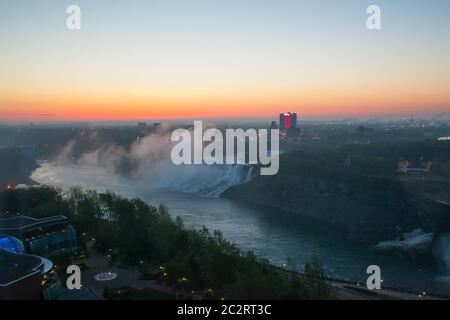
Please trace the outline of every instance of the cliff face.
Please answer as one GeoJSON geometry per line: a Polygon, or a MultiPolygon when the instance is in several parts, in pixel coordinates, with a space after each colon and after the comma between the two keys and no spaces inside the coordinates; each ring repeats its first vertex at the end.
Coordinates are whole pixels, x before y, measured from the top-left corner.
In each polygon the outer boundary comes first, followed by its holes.
{"type": "Polygon", "coordinates": [[[400,182],[388,179],[361,178],[361,180],[339,181],[312,176],[308,174],[285,174],[281,172],[276,176],[260,176],[247,183],[229,188],[222,196],[231,199],[255,205],[280,209],[294,216],[305,216],[316,220],[321,223],[329,225],[333,229],[342,231],[348,238],[369,244],[374,244],[384,240],[400,237],[403,233],[419,227],[430,232],[435,232],[445,226],[449,226],[450,218],[448,206],[440,205],[433,201],[419,197],[406,190],[400,182]]]}
{"type": "Polygon", "coordinates": [[[411,193],[409,199],[409,200],[414,206],[417,211],[417,213],[422,224],[426,229],[435,232],[445,232],[450,230],[450,204],[442,201],[438,201],[428,196],[418,193],[411,193]]]}

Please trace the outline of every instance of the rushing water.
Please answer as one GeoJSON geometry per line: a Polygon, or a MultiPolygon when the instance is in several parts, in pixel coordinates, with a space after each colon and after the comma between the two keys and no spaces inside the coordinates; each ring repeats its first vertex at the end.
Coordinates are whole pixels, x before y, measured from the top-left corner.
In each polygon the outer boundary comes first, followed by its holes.
{"type": "Polygon", "coordinates": [[[293,220],[275,211],[269,211],[247,206],[222,198],[213,198],[178,192],[164,192],[146,188],[146,183],[122,178],[104,168],[72,165],[58,165],[48,162],[43,164],[30,177],[39,183],[65,188],[76,185],[101,191],[110,190],[131,197],[139,197],[154,205],[163,203],[169,208],[172,215],[181,217],[187,226],[198,228],[205,226],[211,230],[221,230],[226,238],[245,250],[250,250],[278,265],[284,264],[288,258],[294,259],[297,270],[302,270],[304,264],[313,255],[318,255],[324,263],[326,273],[329,277],[363,283],[367,277],[366,270],[367,266],[375,264],[381,266],[383,285],[416,292],[430,292],[450,294],[450,277],[448,272],[450,265],[450,237],[442,236],[437,243],[435,250],[436,254],[436,267],[420,267],[406,260],[374,253],[368,248],[346,240],[322,226],[303,219],[293,220]]]}

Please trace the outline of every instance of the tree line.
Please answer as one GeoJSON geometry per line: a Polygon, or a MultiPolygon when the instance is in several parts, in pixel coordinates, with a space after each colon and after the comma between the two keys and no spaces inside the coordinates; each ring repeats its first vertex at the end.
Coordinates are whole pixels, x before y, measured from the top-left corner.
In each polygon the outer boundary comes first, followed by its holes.
{"type": "Polygon", "coordinates": [[[324,274],[319,258],[313,258],[305,267],[305,275],[301,276],[273,267],[268,261],[257,256],[251,251],[245,252],[225,239],[220,231],[211,232],[205,228],[198,230],[186,228],[180,218],[172,218],[164,205],[154,207],[137,198],[128,199],[111,192],[101,193],[74,187],[67,192],[44,186],[25,190],[16,190],[0,193],[0,212],[4,216],[20,213],[39,218],[60,214],[67,216],[79,235],[80,245],[84,246],[83,239],[96,238],[97,249],[106,254],[115,253],[115,263],[138,267],[153,272],[158,272],[164,276],[167,283],[210,293],[211,298],[240,299],[325,299],[333,297],[332,288],[323,280],[324,274]]]}

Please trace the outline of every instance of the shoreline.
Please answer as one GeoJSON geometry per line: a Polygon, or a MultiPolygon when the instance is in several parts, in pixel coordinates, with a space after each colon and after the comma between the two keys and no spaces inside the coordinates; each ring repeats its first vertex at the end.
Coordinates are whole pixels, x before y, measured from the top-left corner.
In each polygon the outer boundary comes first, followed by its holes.
{"type": "MultiPolygon", "coordinates": [[[[350,285],[355,287],[355,289],[360,289],[361,287],[362,286],[358,286],[357,282],[353,281],[346,280],[345,278],[341,279],[331,278],[327,278],[327,280],[329,280],[336,284],[337,287],[342,288],[339,290],[348,290],[348,288],[344,288],[345,286],[349,286],[350,285]]],[[[404,289],[405,288],[387,288],[387,287],[383,290],[390,290],[394,292],[400,293],[404,295],[408,295],[417,297],[418,292],[414,292],[413,290],[408,290],[408,288],[404,289]]],[[[443,298],[447,298],[447,300],[450,296],[450,295],[446,296],[445,294],[442,294],[436,293],[432,295],[435,297],[443,298]]],[[[256,206],[254,206],[250,204],[246,204],[254,208],[256,206]]],[[[266,257],[263,255],[258,255],[262,258],[266,257]]],[[[273,265],[274,267],[278,267],[279,266],[273,265]]],[[[229,199],[225,198],[227,200],[231,200],[233,199],[229,199]]],[[[233,241],[234,244],[237,241],[233,241]]],[[[256,208],[256,209],[261,209],[257,207],[256,208]]]]}

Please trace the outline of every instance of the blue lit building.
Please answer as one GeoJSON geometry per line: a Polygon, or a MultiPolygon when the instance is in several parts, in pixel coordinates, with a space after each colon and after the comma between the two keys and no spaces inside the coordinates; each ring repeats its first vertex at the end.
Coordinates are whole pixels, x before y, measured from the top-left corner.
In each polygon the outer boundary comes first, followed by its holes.
{"type": "Polygon", "coordinates": [[[23,216],[11,217],[13,218],[0,219],[0,300],[53,300],[57,299],[78,300],[98,300],[102,298],[91,289],[71,290],[63,289],[60,278],[54,270],[52,261],[42,256],[48,256],[66,250],[76,250],[76,233],[65,216],[57,216],[40,219],[23,216]]]}
{"type": "Polygon", "coordinates": [[[22,242],[18,239],[14,237],[6,235],[1,235],[0,233],[0,249],[4,249],[11,252],[18,253],[23,253],[25,252],[25,248],[22,242]]]}
{"type": "Polygon", "coordinates": [[[75,229],[70,225],[67,217],[61,215],[46,218],[38,219],[25,216],[19,216],[10,218],[0,219],[0,235],[5,235],[0,238],[0,246],[12,252],[23,252],[36,255],[47,256],[62,251],[69,250],[75,250],[77,245],[75,229]],[[23,244],[23,248],[21,248],[14,239],[19,239],[23,244]]]}

